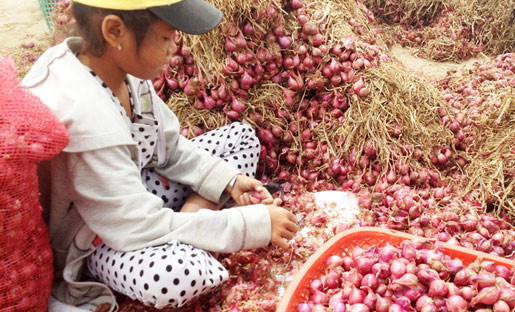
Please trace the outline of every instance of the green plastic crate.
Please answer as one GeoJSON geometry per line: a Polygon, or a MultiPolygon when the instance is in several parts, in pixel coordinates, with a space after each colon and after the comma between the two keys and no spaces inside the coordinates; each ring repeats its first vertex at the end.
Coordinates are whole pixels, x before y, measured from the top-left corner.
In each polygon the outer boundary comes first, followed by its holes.
{"type": "Polygon", "coordinates": [[[57,2],[61,1],[59,0],[38,0],[39,2],[40,7],[42,11],[46,22],[48,27],[51,34],[53,33],[53,25],[51,19],[51,13],[55,6],[57,2]]]}

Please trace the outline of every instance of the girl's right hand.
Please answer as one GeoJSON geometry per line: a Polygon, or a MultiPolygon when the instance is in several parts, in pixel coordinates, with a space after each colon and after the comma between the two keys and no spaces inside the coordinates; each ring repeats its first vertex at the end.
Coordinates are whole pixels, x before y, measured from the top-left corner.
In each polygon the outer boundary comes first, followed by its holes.
{"type": "Polygon", "coordinates": [[[298,230],[296,217],[289,211],[283,208],[279,207],[275,205],[266,205],[270,215],[271,221],[271,243],[284,249],[288,249],[288,241],[292,239],[297,231],[298,230]]]}

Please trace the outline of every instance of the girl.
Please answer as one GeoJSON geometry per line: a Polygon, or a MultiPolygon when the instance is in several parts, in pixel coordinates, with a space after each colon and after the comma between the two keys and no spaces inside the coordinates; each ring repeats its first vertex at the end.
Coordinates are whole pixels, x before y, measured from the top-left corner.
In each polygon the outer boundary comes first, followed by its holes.
{"type": "Polygon", "coordinates": [[[22,81],[48,105],[69,131],[70,144],[47,164],[40,166],[42,201],[48,215],[49,233],[54,254],[55,278],[52,294],[60,301],[76,305],[87,303],[108,306],[109,312],[118,310],[112,289],[154,307],[180,307],[193,298],[209,291],[227,279],[229,274],[209,252],[231,252],[273,244],[284,248],[297,230],[295,216],[279,206],[280,200],[274,199],[254,176],[260,149],[259,142],[250,126],[235,123],[207,133],[190,141],[179,135],[180,126],[176,117],[157,96],[149,80],[166,70],[176,48],[172,39],[176,30],[198,35],[209,31],[221,21],[221,12],[202,0],[75,0],[73,10],[82,38],[71,38],[45,52],[22,81]],[[249,193],[259,191],[265,198],[261,204],[250,205],[249,193]],[[230,196],[238,207],[222,210],[218,209],[230,196]]]}

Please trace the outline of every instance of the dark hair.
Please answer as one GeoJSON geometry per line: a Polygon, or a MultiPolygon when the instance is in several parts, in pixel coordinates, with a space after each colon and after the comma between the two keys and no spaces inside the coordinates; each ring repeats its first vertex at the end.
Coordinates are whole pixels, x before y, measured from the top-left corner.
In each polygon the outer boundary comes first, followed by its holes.
{"type": "Polygon", "coordinates": [[[101,25],[104,17],[111,14],[119,16],[129,30],[133,32],[135,36],[136,42],[138,49],[141,44],[150,27],[159,18],[149,10],[131,10],[133,11],[105,9],[89,6],[79,3],[73,1],[72,11],[77,23],[77,29],[84,40],[84,44],[81,52],[88,52],[97,57],[102,56],[106,48],[106,42],[101,33],[101,25]]]}

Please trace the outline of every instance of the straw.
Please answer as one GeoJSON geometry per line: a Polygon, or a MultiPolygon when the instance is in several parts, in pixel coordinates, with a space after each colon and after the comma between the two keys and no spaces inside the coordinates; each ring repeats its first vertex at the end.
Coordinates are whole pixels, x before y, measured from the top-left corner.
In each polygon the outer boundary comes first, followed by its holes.
{"type": "Polygon", "coordinates": [[[515,32],[514,28],[515,16],[515,2],[510,0],[426,0],[422,1],[406,0],[389,1],[381,0],[364,0],[365,4],[375,12],[377,18],[389,26],[383,28],[385,40],[391,43],[400,41],[403,45],[416,48],[419,56],[441,61],[454,61],[467,59],[483,52],[493,55],[513,51],[515,47],[515,32]]]}

